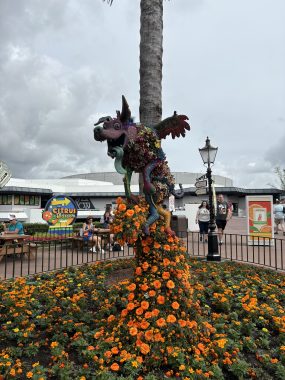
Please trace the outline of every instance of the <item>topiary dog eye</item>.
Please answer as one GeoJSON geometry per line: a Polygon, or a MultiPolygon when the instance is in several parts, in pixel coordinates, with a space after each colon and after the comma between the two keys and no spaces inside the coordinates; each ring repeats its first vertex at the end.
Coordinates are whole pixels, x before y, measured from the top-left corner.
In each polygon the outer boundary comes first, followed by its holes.
{"type": "Polygon", "coordinates": [[[118,130],[121,129],[121,125],[118,123],[114,123],[114,129],[118,130]]]}

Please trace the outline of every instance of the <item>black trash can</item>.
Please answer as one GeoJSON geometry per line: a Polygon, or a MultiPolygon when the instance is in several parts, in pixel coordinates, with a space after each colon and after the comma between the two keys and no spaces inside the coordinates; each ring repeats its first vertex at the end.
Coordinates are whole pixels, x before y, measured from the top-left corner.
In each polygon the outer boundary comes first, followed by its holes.
{"type": "Polygon", "coordinates": [[[188,225],[188,220],[185,215],[172,215],[171,222],[171,229],[175,232],[178,237],[187,237],[188,225]]]}

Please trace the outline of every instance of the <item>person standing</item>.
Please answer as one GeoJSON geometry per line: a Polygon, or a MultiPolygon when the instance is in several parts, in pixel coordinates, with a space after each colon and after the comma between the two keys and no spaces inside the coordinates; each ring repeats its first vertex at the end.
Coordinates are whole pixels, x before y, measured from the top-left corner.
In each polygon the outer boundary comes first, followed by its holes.
{"type": "Polygon", "coordinates": [[[219,244],[221,245],[223,244],[223,240],[224,230],[226,226],[228,220],[230,219],[231,215],[231,209],[228,204],[224,199],[223,195],[219,194],[217,197],[216,219],[216,223],[218,231],[219,244]]]}
{"type": "Polygon", "coordinates": [[[197,223],[199,224],[200,236],[200,241],[207,242],[208,240],[208,231],[209,227],[210,215],[209,206],[207,201],[202,201],[202,202],[198,209],[196,216],[196,225],[197,223]]]}
{"type": "Polygon", "coordinates": [[[281,231],[283,232],[283,235],[285,235],[284,216],[283,208],[283,204],[280,204],[280,203],[279,199],[276,199],[276,202],[273,209],[275,226],[275,234],[278,234],[279,226],[281,227],[281,231]]]}

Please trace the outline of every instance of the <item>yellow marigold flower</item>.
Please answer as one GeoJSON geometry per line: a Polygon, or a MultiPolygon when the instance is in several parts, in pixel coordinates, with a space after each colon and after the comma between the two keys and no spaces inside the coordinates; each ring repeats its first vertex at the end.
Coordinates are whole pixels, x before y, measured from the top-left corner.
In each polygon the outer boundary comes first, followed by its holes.
{"type": "Polygon", "coordinates": [[[217,345],[221,348],[224,348],[225,344],[226,346],[227,340],[228,339],[221,339],[217,341],[217,345]]]}
{"type": "Polygon", "coordinates": [[[50,347],[53,348],[57,347],[58,346],[58,342],[55,341],[51,343],[50,347]]]}
{"type": "Polygon", "coordinates": [[[132,361],[132,363],[131,363],[133,367],[137,368],[139,365],[139,363],[135,360],[136,361],[132,361]]]}
{"type": "Polygon", "coordinates": [[[14,377],[16,374],[16,370],[13,368],[12,368],[9,373],[10,375],[14,377]]]}
{"type": "Polygon", "coordinates": [[[15,328],[12,330],[16,333],[20,331],[19,328],[15,328]]]}

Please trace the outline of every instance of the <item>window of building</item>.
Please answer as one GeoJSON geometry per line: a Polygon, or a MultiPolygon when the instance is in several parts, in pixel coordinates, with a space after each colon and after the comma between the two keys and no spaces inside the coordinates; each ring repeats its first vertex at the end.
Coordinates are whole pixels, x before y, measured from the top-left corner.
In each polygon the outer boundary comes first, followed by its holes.
{"type": "Polygon", "coordinates": [[[39,206],[40,201],[40,197],[39,196],[29,195],[15,195],[14,198],[14,204],[17,205],[22,205],[39,206]]]}
{"type": "Polygon", "coordinates": [[[0,195],[0,205],[12,205],[12,195],[0,195]]]}

